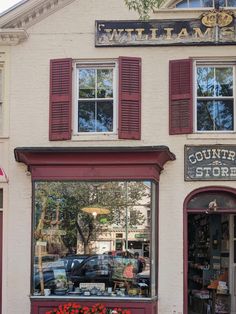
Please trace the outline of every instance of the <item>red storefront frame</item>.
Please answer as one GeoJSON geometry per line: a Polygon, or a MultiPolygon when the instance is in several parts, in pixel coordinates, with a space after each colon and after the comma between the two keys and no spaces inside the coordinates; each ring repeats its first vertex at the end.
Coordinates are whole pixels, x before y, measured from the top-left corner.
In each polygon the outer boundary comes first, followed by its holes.
{"type": "MultiPolygon", "coordinates": [[[[37,180],[134,180],[152,180],[158,184],[160,174],[166,161],[175,160],[175,157],[166,146],[154,146],[150,147],[107,147],[103,148],[99,147],[84,148],[74,147],[51,147],[15,148],[15,155],[16,161],[25,163],[32,176],[32,181],[37,180]]],[[[132,314],[157,314],[157,297],[146,299],[106,299],[98,300],[90,298],[80,298],[76,299],[52,297],[43,298],[31,297],[31,314],[44,314],[49,310],[54,308],[58,305],[70,301],[79,303],[88,306],[100,302],[110,307],[118,307],[132,309],[132,314]]],[[[158,238],[158,228],[155,231],[156,240],[158,238]]],[[[156,252],[158,252],[158,240],[156,242],[156,252]]],[[[158,226],[158,212],[156,224],[158,226]]],[[[158,208],[158,202],[155,207],[158,208]]]]}

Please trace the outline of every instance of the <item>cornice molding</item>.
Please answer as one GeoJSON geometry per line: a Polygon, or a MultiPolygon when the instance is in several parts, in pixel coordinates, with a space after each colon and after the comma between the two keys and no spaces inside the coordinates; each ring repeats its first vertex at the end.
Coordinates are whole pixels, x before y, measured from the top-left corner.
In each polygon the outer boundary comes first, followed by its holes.
{"type": "Polygon", "coordinates": [[[20,43],[28,38],[28,35],[26,31],[22,29],[0,29],[0,46],[9,46],[16,45],[20,43]]]}
{"type": "Polygon", "coordinates": [[[66,6],[75,0],[30,0],[15,8],[14,9],[7,12],[7,13],[0,17],[0,28],[5,29],[26,29],[33,25],[42,20],[46,17],[66,6]]]}

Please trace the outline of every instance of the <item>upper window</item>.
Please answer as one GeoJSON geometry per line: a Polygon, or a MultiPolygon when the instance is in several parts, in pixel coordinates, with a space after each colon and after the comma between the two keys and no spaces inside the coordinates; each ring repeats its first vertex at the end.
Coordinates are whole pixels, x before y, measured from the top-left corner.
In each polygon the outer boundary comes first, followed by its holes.
{"type": "Polygon", "coordinates": [[[187,8],[204,8],[223,7],[236,7],[236,0],[195,0],[184,0],[179,2],[174,6],[178,9],[187,8]]]}
{"type": "Polygon", "coordinates": [[[234,131],[234,83],[235,79],[234,68],[233,66],[210,66],[205,65],[196,67],[196,116],[196,131],[234,131]]]}
{"type": "Polygon", "coordinates": [[[77,79],[78,93],[76,111],[76,115],[77,119],[75,119],[76,124],[75,129],[75,133],[110,133],[116,131],[115,103],[116,90],[115,85],[115,67],[111,65],[104,65],[87,66],[79,65],[77,69],[77,79]]]}
{"type": "Polygon", "coordinates": [[[235,123],[235,63],[202,63],[196,62],[196,66],[192,59],[184,59],[182,60],[175,60],[170,62],[170,134],[187,134],[195,132],[222,133],[236,132],[235,123]],[[193,79],[193,73],[195,73],[195,79],[193,79]]]}
{"type": "Polygon", "coordinates": [[[86,62],[86,64],[79,60],[75,62],[70,59],[63,59],[51,60],[50,75],[50,117],[49,134],[50,140],[70,140],[73,133],[78,139],[83,138],[81,134],[117,134],[117,138],[122,139],[139,140],[141,136],[141,59],[133,57],[119,57],[117,61],[86,62]],[[72,87],[72,67],[76,70],[75,83],[72,87]]]}

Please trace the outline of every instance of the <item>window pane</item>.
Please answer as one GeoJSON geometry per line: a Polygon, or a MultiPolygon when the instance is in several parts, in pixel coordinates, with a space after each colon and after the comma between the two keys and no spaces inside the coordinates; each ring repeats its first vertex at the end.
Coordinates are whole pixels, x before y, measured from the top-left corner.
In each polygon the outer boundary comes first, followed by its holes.
{"type": "Polygon", "coordinates": [[[97,98],[112,98],[113,96],[113,70],[111,69],[98,69],[97,72],[97,98]]]}
{"type": "Polygon", "coordinates": [[[196,7],[194,8],[198,7],[201,7],[200,0],[190,0],[189,3],[189,7],[191,8],[196,7]]]}
{"type": "MultiPolygon", "coordinates": [[[[220,7],[225,7],[226,6],[225,0],[217,0],[217,1],[219,1],[219,5],[220,7]]],[[[216,0],[215,0],[216,1],[216,0]]]]}
{"type": "Polygon", "coordinates": [[[78,105],[78,132],[95,132],[95,102],[79,102],[78,105]]]}
{"type": "Polygon", "coordinates": [[[109,132],[113,131],[113,102],[111,101],[107,102],[97,102],[97,132],[109,132]]]}
{"type": "Polygon", "coordinates": [[[155,190],[151,182],[131,181],[85,182],[73,181],[71,182],[34,182],[34,205],[33,240],[34,253],[33,268],[33,293],[40,296],[42,287],[50,289],[52,295],[78,295],[85,296],[84,292],[89,290],[91,296],[118,297],[149,297],[155,293],[155,281],[150,282],[150,270],[155,278],[155,272],[150,265],[156,265],[154,258],[155,238],[150,232],[155,229],[155,220],[151,222],[148,218],[148,212],[154,212],[155,190]],[[150,261],[149,247],[152,256],[150,261]]]}
{"type": "Polygon", "coordinates": [[[215,83],[214,76],[214,68],[212,67],[197,67],[197,95],[200,96],[214,96],[214,87],[215,83]]]}
{"type": "Polygon", "coordinates": [[[182,1],[176,4],[176,8],[188,8],[188,1],[184,0],[185,1],[182,1]]]}
{"type": "Polygon", "coordinates": [[[202,6],[205,7],[213,7],[213,0],[202,0],[202,6]]]}
{"type": "Polygon", "coordinates": [[[228,0],[228,6],[231,7],[236,7],[236,0],[228,0]]]}
{"type": "Polygon", "coordinates": [[[225,68],[216,68],[215,72],[216,78],[216,96],[233,96],[233,69],[232,67],[229,67],[225,68]]]}
{"type": "Polygon", "coordinates": [[[95,69],[79,69],[79,98],[95,98],[95,69]]]}
{"type": "Polygon", "coordinates": [[[210,101],[198,100],[197,105],[197,131],[212,131],[233,130],[234,127],[233,122],[233,100],[229,100],[215,101],[217,100],[210,101]]]}

